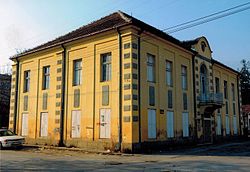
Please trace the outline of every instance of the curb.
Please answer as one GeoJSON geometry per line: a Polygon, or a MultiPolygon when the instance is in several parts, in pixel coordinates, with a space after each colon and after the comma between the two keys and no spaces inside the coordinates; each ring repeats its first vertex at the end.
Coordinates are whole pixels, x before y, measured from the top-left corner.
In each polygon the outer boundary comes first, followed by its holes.
{"type": "Polygon", "coordinates": [[[108,150],[106,151],[89,150],[85,149],[72,147],[73,148],[63,147],[49,146],[41,145],[37,145],[23,144],[23,147],[26,148],[34,148],[47,149],[56,150],[71,151],[76,152],[91,153],[97,154],[110,155],[123,155],[123,153],[117,152],[112,152],[108,150]]]}

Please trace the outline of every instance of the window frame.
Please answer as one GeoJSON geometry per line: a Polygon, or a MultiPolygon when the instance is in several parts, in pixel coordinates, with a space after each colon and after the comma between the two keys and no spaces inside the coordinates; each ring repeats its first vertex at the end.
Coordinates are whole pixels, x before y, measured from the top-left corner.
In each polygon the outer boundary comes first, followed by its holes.
{"type": "Polygon", "coordinates": [[[169,60],[166,60],[166,82],[167,86],[168,86],[172,87],[173,85],[173,62],[169,60]],[[169,67],[168,65],[169,63],[169,67]]]}
{"type": "Polygon", "coordinates": [[[73,61],[73,86],[77,86],[82,84],[82,59],[77,59],[73,61]],[[76,75],[78,72],[78,76],[79,78],[76,77],[77,75],[76,75]],[[77,64],[80,63],[80,64],[78,67],[77,64]]]}
{"type": "Polygon", "coordinates": [[[42,73],[43,71],[42,88],[44,90],[48,90],[50,87],[50,66],[45,66],[44,65],[43,69],[42,73]]]}
{"type": "Polygon", "coordinates": [[[104,53],[99,56],[101,56],[100,60],[101,58],[101,82],[106,82],[111,80],[112,76],[112,53],[110,52],[106,53],[104,53]],[[104,57],[106,57],[106,61],[104,61],[104,57]],[[105,71],[105,75],[104,73],[105,71]]]}
{"type": "Polygon", "coordinates": [[[182,90],[188,90],[188,79],[187,72],[188,74],[187,67],[188,66],[182,65],[181,65],[181,78],[182,90]],[[184,68],[184,72],[183,70],[184,68]]]}
{"type": "Polygon", "coordinates": [[[155,72],[156,60],[155,55],[153,55],[149,53],[147,53],[147,81],[150,82],[151,82],[155,83],[156,81],[156,70],[155,72]],[[149,73],[150,71],[151,68],[152,76],[151,74],[152,78],[151,79],[149,73]],[[153,61],[150,61],[150,57],[152,60],[153,61]]]}
{"type": "Polygon", "coordinates": [[[30,91],[30,70],[26,70],[25,72],[24,70],[24,85],[23,92],[25,93],[30,91]]]}

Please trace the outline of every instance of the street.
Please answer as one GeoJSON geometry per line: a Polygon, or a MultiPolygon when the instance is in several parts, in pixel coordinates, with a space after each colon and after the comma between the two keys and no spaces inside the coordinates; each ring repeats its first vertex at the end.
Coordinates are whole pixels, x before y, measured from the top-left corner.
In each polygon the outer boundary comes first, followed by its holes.
{"type": "Polygon", "coordinates": [[[34,148],[30,149],[25,148],[21,150],[1,150],[0,155],[0,171],[249,171],[250,167],[250,141],[247,142],[231,143],[220,145],[215,145],[205,146],[189,149],[156,153],[148,155],[146,154],[122,154],[112,155],[100,153],[91,153],[75,151],[51,149],[34,148]]]}

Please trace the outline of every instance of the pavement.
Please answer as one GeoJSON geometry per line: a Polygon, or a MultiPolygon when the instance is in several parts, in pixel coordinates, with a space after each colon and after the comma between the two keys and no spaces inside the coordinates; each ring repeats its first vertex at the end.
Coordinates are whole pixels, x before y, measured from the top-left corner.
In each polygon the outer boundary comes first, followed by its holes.
{"type": "Polygon", "coordinates": [[[69,148],[31,147],[24,147],[24,149],[18,150],[0,150],[0,171],[77,171],[246,171],[246,172],[250,171],[250,141],[245,141],[243,142],[236,142],[217,145],[201,146],[193,148],[172,151],[158,152],[151,154],[120,154],[122,153],[115,154],[108,152],[91,153],[77,148],[69,148]]]}

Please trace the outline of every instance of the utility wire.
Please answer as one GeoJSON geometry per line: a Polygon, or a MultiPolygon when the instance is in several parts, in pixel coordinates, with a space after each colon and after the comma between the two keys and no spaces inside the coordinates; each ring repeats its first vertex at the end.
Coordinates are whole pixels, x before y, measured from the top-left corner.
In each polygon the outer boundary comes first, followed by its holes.
{"type": "MultiPolygon", "coordinates": [[[[193,20],[193,22],[189,21],[191,22],[184,22],[187,23],[192,23],[190,24],[182,24],[178,25],[182,27],[176,27],[176,29],[173,28],[175,27],[169,27],[174,29],[164,29],[161,31],[167,30],[171,30],[166,32],[168,34],[169,34],[184,30],[190,28],[206,23],[222,18],[235,14],[241,12],[245,11],[250,9],[250,6],[236,10],[232,11],[226,10],[230,12],[224,13],[219,13],[219,12],[217,13],[221,15],[210,15],[209,14],[210,18],[208,16],[203,18],[206,20],[203,20],[199,19],[193,20]],[[213,17],[210,16],[215,16],[213,17]],[[195,22],[196,21],[198,22],[195,22]]],[[[250,3],[250,2],[248,3],[249,5],[250,3]]]]}

